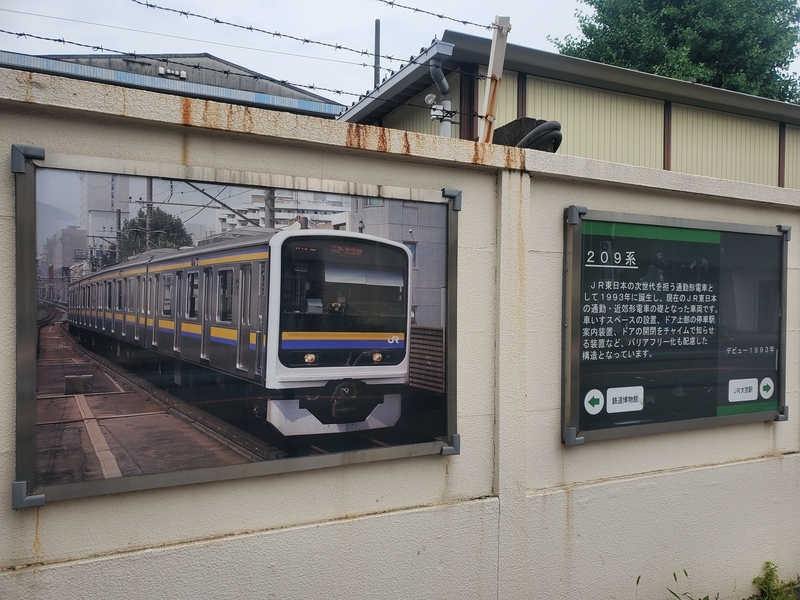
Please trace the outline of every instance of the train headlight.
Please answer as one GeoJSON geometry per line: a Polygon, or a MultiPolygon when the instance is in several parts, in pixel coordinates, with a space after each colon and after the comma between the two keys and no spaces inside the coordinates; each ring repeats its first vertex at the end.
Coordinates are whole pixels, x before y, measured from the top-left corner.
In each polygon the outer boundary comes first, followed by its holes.
{"type": "Polygon", "coordinates": [[[304,362],[307,364],[313,364],[317,362],[317,355],[313,353],[308,353],[304,355],[304,362]]]}
{"type": "Polygon", "coordinates": [[[372,359],[374,363],[378,363],[382,361],[383,357],[382,353],[378,352],[374,352],[372,355],[372,359]]]}

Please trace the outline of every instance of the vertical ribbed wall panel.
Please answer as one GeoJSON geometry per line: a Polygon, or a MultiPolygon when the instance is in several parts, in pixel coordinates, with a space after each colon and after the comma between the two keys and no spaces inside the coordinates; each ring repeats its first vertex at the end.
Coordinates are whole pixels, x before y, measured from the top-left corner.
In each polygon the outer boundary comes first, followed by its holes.
{"type": "Polygon", "coordinates": [[[672,144],[671,163],[673,171],[774,186],[778,184],[779,123],[681,105],[673,104],[672,121],[672,144]]]}
{"type": "MultiPolygon", "coordinates": [[[[425,103],[424,99],[427,94],[436,91],[435,85],[432,86],[420,93],[408,102],[415,106],[403,106],[392,112],[383,118],[383,127],[391,128],[420,133],[435,135],[440,135],[440,121],[430,121],[430,109],[425,103]]],[[[460,105],[460,78],[458,74],[451,74],[446,78],[451,89],[451,103],[452,109],[457,111],[460,105]]],[[[452,124],[451,137],[458,139],[460,135],[460,129],[458,125],[452,124]]],[[[453,115],[453,122],[460,122],[460,115],[453,115]]]]}
{"type": "Polygon", "coordinates": [[[786,156],[785,171],[785,188],[800,189],[800,127],[787,125],[786,130],[786,156]]]}
{"type": "MultiPolygon", "coordinates": [[[[494,128],[500,127],[516,119],[517,117],[517,72],[504,70],[499,91],[499,95],[497,101],[494,128]]],[[[477,108],[478,114],[483,114],[485,110],[483,106],[487,80],[486,78],[487,72],[486,67],[479,67],[478,95],[478,101],[479,105],[477,108]]]]}
{"type": "Polygon", "coordinates": [[[529,77],[527,81],[527,116],[538,119],[557,120],[562,124],[563,141],[558,153],[581,157],[653,168],[663,168],[663,102],[623,94],[606,92],[581,86],[562,83],[551,80],[529,77]]]}

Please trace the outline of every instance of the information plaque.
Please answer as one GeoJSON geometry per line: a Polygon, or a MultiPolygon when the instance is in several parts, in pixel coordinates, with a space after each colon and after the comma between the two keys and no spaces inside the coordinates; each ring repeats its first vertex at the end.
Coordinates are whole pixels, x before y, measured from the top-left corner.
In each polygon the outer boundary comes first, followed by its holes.
{"type": "Polygon", "coordinates": [[[588,441],[677,430],[758,421],[785,420],[785,339],[786,259],[790,228],[739,225],[590,211],[574,205],[565,211],[565,227],[563,439],[567,445],[578,445],[588,441]]]}

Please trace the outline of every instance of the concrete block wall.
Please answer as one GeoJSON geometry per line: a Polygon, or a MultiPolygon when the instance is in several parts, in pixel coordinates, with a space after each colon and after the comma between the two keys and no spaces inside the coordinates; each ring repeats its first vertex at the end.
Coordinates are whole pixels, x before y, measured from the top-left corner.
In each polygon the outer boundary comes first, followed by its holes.
{"type": "MultiPolygon", "coordinates": [[[[458,425],[463,451],[454,457],[430,456],[47,503],[44,507],[13,512],[10,507],[15,455],[15,294],[10,284],[0,290],[0,494],[0,597],[77,598],[102,594],[107,598],[191,597],[345,598],[665,598],[674,572],[689,571],[693,592],[737,599],[754,593],[750,582],[767,559],[778,563],[785,578],[800,574],[800,420],[797,416],[800,307],[800,241],[790,241],[787,402],[791,412],[787,423],[760,423],[608,441],[568,449],[560,442],[562,211],[571,203],[601,210],[800,228],[800,192],[790,190],[334,122],[24,72],[0,69],[0,150],[19,144],[45,147],[50,164],[72,169],[78,157],[94,157],[97,169],[146,175],[367,194],[390,190],[394,197],[416,197],[444,187],[463,190],[463,209],[459,216],[458,425]]],[[[0,278],[14,281],[14,181],[9,167],[0,171],[0,278]]]]}

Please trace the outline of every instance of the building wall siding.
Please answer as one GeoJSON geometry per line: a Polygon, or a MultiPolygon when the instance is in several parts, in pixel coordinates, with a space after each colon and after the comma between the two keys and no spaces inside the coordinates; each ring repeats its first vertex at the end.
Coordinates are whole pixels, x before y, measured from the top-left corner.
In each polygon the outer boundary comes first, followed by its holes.
{"type": "MultiPolygon", "coordinates": [[[[512,71],[505,71],[504,69],[499,92],[496,108],[494,127],[495,129],[517,119],[517,73],[512,71]]],[[[479,70],[478,87],[478,101],[479,105],[475,108],[479,114],[485,113],[484,101],[487,79],[487,69],[481,66],[479,70]]]]}
{"type": "MultiPolygon", "coordinates": [[[[424,99],[427,94],[436,91],[435,85],[431,86],[416,96],[406,105],[401,107],[383,118],[383,127],[433,135],[439,135],[440,127],[440,122],[430,120],[430,110],[425,103],[424,99]]],[[[452,110],[458,110],[460,103],[460,75],[452,74],[446,78],[451,89],[451,102],[452,110]]],[[[453,117],[453,123],[451,133],[451,137],[458,139],[460,135],[460,127],[454,123],[459,121],[460,117],[456,113],[453,117]]]]}
{"type": "Polygon", "coordinates": [[[800,189],[800,127],[787,125],[786,130],[785,178],[785,187],[793,189],[800,189]]]}
{"type": "Polygon", "coordinates": [[[551,80],[529,77],[527,81],[527,100],[526,115],[535,119],[556,120],[562,123],[563,140],[558,153],[568,155],[654,168],[663,168],[663,102],[627,95],[606,92],[586,87],[562,83],[551,80]]]}
{"type": "Polygon", "coordinates": [[[672,170],[684,173],[709,176],[745,182],[777,186],[778,179],[779,123],[772,122],[681,105],[673,104],[672,113],[672,141],[671,158],[672,170]]]}

